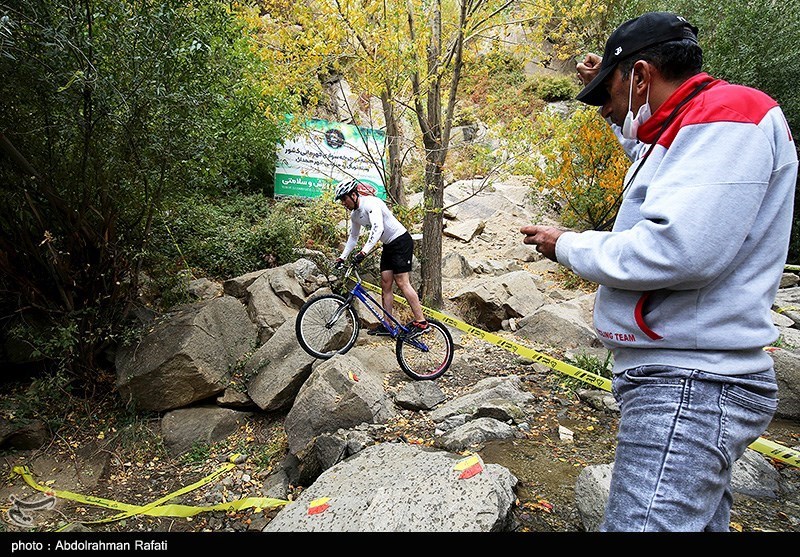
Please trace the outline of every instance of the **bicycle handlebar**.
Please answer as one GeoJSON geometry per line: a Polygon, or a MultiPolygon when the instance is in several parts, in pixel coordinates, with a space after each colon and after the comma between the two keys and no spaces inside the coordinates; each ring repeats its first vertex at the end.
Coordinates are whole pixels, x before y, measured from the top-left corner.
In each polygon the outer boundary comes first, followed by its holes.
{"type": "Polygon", "coordinates": [[[355,275],[356,282],[361,282],[361,278],[358,270],[360,263],[350,262],[347,266],[346,270],[342,278],[343,281],[346,281],[351,275],[355,275]]]}

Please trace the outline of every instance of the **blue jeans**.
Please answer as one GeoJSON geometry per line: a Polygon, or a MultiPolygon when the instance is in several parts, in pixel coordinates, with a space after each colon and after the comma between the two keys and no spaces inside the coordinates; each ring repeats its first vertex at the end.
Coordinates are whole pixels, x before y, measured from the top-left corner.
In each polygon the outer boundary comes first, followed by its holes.
{"type": "Polygon", "coordinates": [[[662,365],[650,365],[629,369],[613,378],[612,391],[621,409],[621,414],[609,498],[601,531],[729,531],[732,496],[730,485],[732,465],[767,428],[777,408],[777,386],[773,369],[749,375],[727,376],[662,365]]]}

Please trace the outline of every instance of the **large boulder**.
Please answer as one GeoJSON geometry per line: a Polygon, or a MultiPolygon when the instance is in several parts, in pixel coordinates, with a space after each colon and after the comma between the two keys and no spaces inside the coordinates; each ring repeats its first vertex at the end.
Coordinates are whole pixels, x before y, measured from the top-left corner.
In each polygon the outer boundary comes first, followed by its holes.
{"type": "Polygon", "coordinates": [[[118,350],[116,361],[117,376],[116,387],[122,398],[131,401],[138,410],[163,411],[183,407],[223,392],[230,380],[230,374],[241,358],[256,345],[256,330],[241,302],[230,296],[223,296],[189,305],[178,310],[170,317],[160,322],[139,342],[131,346],[123,346],[118,350]]]}
{"type": "Polygon", "coordinates": [[[281,325],[272,337],[257,350],[245,365],[244,371],[245,377],[252,377],[247,388],[249,398],[265,411],[275,411],[289,408],[303,384],[310,374],[315,358],[306,353],[299,344],[296,337],[294,320],[288,320],[281,325]]]}
{"type": "Polygon", "coordinates": [[[444,191],[444,204],[447,208],[445,212],[445,218],[467,220],[476,218],[487,220],[497,214],[511,214],[527,204],[525,194],[531,192],[529,187],[526,192],[524,186],[503,185],[498,183],[488,184],[484,179],[457,181],[447,186],[444,191]]]}
{"type": "Polygon", "coordinates": [[[302,386],[284,422],[290,452],[302,459],[317,435],[334,432],[341,428],[348,428],[364,423],[384,423],[396,414],[396,408],[384,389],[382,375],[371,372],[355,357],[346,354],[335,356],[316,365],[310,376],[302,386]]]}
{"type": "Polygon", "coordinates": [[[774,347],[770,347],[767,352],[772,356],[778,387],[778,395],[779,401],[776,413],[777,417],[796,420],[800,418],[800,356],[797,352],[774,347]]]}
{"type": "Polygon", "coordinates": [[[595,294],[591,293],[570,300],[544,305],[531,314],[518,321],[516,335],[541,345],[547,345],[564,349],[575,349],[579,347],[597,347],[602,346],[598,339],[592,323],[592,312],[595,294]]]}
{"type": "Polygon", "coordinates": [[[247,311],[251,319],[258,327],[258,336],[259,344],[265,343],[277,330],[285,322],[294,319],[298,311],[294,306],[289,304],[286,300],[296,300],[296,290],[282,290],[281,294],[276,293],[272,285],[272,277],[276,276],[276,284],[280,284],[281,288],[285,288],[287,284],[285,272],[281,270],[271,269],[258,276],[246,289],[247,293],[247,311]]]}
{"type": "Polygon", "coordinates": [[[188,451],[197,443],[210,445],[225,439],[239,428],[253,413],[207,405],[203,406],[177,409],[166,413],[161,422],[162,437],[168,450],[174,457],[188,451]]]}
{"type": "Polygon", "coordinates": [[[508,469],[496,464],[485,464],[475,455],[466,457],[452,453],[399,443],[382,443],[367,447],[355,455],[328,469],[294,501],[282,509],[265,528],[264,532],[487,532],[508,530],[510,521],[510,512],[516,498],[513,490],[518,480],[508,469]]]}
{"type": "Polygon", "coordinates": [[[458,304],[469,321],[482,324],[483,328],[489,331],[497,331],[501,329],[503,321],[512,318],[521,318],[531,314],[545,303],[545,298],[538,290],[532,275],[525,270],[512,272],[471,283],[458,291],[450,298],[458,304]]]}
{"type": "Polygon", "coordinates": [[[500,402],[517,406],[523,408],[535,402],[535,396],[523,389],[520,378],[516,375],[507,377],[489,377],[477,382],[470,392],[439,406],[428,414],[428,418],[437,424],[458,415],[465,415],[471,418],[484,406],[500,402]]]}

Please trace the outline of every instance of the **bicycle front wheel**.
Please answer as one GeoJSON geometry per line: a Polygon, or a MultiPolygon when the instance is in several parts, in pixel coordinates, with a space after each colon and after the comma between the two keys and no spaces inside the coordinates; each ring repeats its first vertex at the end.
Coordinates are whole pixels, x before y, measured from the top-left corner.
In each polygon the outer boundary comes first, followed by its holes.
{"type": "Polygon", "coordinates": [[[448,370],[452,362],[454,351],[454,344],[451,334],[443,323],[433,319],[428,319],[428,328],[422,333],[410,339],[401,334],[397,339],[396,348],[396,357],[403,371],[410,377],[416,380],[432,380],[438,378],[448,370]]]}
{"type": "Polygon", "coordinates": [[[295,328],[298,341],[302,348],[309,354],[318,359],[328,359],[337,354],[343,354],[350,350],[355,343],[359,333],[360,326],[355,310],[342,296],[334,294],[325,294],[307,300],[300,309],[296,317],[295,328]]]}

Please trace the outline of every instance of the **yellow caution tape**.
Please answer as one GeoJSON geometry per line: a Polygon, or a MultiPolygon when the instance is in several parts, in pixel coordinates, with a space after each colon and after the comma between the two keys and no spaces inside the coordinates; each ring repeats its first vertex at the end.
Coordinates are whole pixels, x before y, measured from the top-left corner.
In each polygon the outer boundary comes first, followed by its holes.
{"type": "Polygon", "coordinates": [[[164,505],[165,502],[196,489],[213,481],[226,472],[235,467],[233,456],[230,460],[217,470],[199,481],[178,490],[146,505],[134,505],[97,497],[84,495],[62,490],[55,490],[49,487],[40,485],[34,480],[28,466],[14,466],[11,473],[21,475],[28,485],[37,490],[61,498],[95,506],[124,511],[116,515],[103,519],[93,521],[81,522],[83,524],[96,524],[117,521],[131,516],[138,515],[181,517],[193,516],[202,512],[215,511],[228,511],[249,508],[271,508],[287,504],[289,501],[280,499],[260,497],[250,497],[234,501],[221,503],[210,506],[192,506],[177,504],[164,505]]]}
{"type": "MultiPolygon", "coordinates": [[[[568,364],[534,350],[518,343],[472,326],[464,322],[438,311],[422,306],[424,313],[448,325],[530,360],[547,366],[552,369],[571,376],[606,391],[611,392],[611,380],[568,364]]],[[[785,447],[775,442],[759,438],[748,447],[769,457],[800,468],[800,451],[785,447]]],[[[380,288],[367,282],[362,282],[364,286],[380,294],[380,288]]],[[[407,306],[407,302],[404,297],[394,294],[394,301],[407,306]]]]}
{"type": "Polygon", "coordinates": [[[750,445],[750,448],[759,452],[771,458],[779,460],[800,468],[800,454],[796,451],[764,438],[759,438],[750,445]]]}
{"type": "Polygon", "coordinates": [[[800,265],[793,265],[787,264],[784,266],[785,270],[794,271],[800,271],[800,265]]]}
{"type": "MultiPolygon", "coordinates": [[[[422,306],[424,313],[448,325],[530,360],[560,372],[574,377],[589,384],[610,392],[611,388],[611,380],[556,359],[515,342],[472,326],[464,322],[438,311],[422,306]]],[[[362,282],[364,286],[377,292],[381,292],[380,288],[367,282],[362,282]]],[[[395,301],[407,306],[405,298],[394,294],[395,301]]]]}

